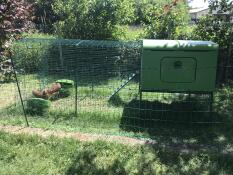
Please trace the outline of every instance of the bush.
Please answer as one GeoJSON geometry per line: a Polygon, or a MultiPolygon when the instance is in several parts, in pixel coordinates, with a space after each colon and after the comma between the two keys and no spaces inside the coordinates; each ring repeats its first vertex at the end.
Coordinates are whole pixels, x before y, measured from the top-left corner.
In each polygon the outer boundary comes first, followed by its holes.
{"type": "Polygon", "coordinates": [[[183,1],[179,1],[179,2],[168,0],[170,1],[159,1],[155,4],[151,4],[146,7],[142,13],[145,14],[144,20],[145,28],[145,35],[147,38],[164,39],[183,39],[187,38],[189,31],[188,23],[189,21],[188,8],[187,3],[183,1]]]}
{"type": "Polygon", "coordinates": [[[52,8],[54,0],[27,0],[30,1],[33,3],[34,3],[34,16],[35,14],[34,23],[36,24],[35,27],[40,31],[44,33],[54,33],[53,24],[59,20],[58,16],[55,14],[52,8]]]}
{"type": "Polygon", "coordinates": [[[10,62],[6,59],[9,59],[9,47],[11,44],[12,40],[16,39],[20,37],[20,33],[24,31],[28,31],[29,29],[33,28],[32,18],[33,8],[31,3],[30,5],[27,1],[21,0],[2,0],[0,4],[0,81],[10,81],[12,78],[13,72],[12,65],[7,65],[7,71],[3,66],[5,61],[10,62]]]}
{"type": "Polygon", "coordinates": [[[54,24],[56,34],[64,38],[92,39],[113,39],[115,34],[119,29],[118,25],[130,23],[134,20],[134,15],[133,0],[95,0],[97,1],[89,0],[78,0],[80,1],[72,0],[67,1],[63,0],[55,0],[53,8],[55,14],[59,16],[60,20],[54,24]]]}
{"type": "Polygon", "coordinates": [[[233,103],[233,88],[227,87],[224,88],[219,90],[216,95],[215,102],[216,103],[215,106],[216,111],[220,114],[225,115],[231,117],[232,117],[233,111],[233,107],[232,109],[233,103]]]}
{"type": "Polygon", "coordinates": [[[23,0],[1,0],[0,11],[0,53],[2,50],[2,46],[4,46],[6,40],[10,38],[10,35],[15,35],[13,34],[19,33],[23,31],[26,31],[32,27],[32,16],[33,11],[32,4],[30,4],[23,0]]]}
{"type": "Polygon", "coordinates": [[[233,53],[233,23],[231,20],[231,15],[233,15],[233,2],[230,2],[230,0],[223,0],[219,1],[215,0],[212,0],[209,7],[210,7],[210,11],[208,15],[200,19],[200,20],[195,28],[194,27],[192,39],[205,40],[210,40],[215,42],[219,44],[220,48],[219,61],[218,79],[218,83],[226,83],[229,79],[233,80],[233,69],[231,68],[233,65],[232,63],[233,61],[232,57],[233,53]]]}
{"type": "Polygon", "coordinates": [[[135,20],[135,24],[139,25],[140,24],[146,24],[146,25],[150,22],[148,21],[146,15],[147,17],[146,13],[145,13],[148,8],[152,8],[151,7],[156,5],[156,2],[155,1],[147,0],[135,0],[135,14],[136,18],[135,20]]]}
{"type": "MultiPolygon", "coordinates": [[[[38,71],[42,65],[41,60],[46,53],[47,53],[49,49],[47,45],[41,45],[38,41],[37,43],[32,41],[33,42],[26,42],[28,43],[21,42],[17,42],[13,43],[12,48],[13,57],[15,64],[16,69],[21,70],[22,70],[26,73],[32,73],[38,71]]],[[[55,38],[54,36],[43,34],[33,33],[35,34],[23,34],[23,37],[28,38],[55,38]]]]}

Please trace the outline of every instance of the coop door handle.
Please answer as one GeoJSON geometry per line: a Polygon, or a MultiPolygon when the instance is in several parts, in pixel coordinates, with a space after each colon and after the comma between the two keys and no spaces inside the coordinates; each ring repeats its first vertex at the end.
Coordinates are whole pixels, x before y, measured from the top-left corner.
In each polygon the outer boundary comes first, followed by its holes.
{"type": "Polygon", "coordinates": [[[181,61],[175,61],[174,64],[174,68],[177,69],[182,69],[183,65],[181,61]]]}

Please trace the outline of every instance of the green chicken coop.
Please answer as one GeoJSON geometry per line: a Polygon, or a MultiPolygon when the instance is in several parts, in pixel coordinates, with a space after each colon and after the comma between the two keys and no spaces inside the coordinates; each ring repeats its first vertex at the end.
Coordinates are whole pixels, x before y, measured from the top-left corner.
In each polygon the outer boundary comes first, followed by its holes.
{"type": "MultiPolygon", "coordinates": [[[[40,69],[39,73],[43,82],[42,86],[50,81],[47,77],[57,76],[62,78],[74,80],[75,94],[75,100],[74,107],[76,115],[78,108],[78,96],[81,101],[85,101],[89,94],[84,92],[78,94],[78,86],[83,87],[89,86],[93,94],[95,88],[94,85],[98,86],[102,82],[111,82],[111,83],[106,85],[105,89],[110,89],[109,94],[103,95],[106,100],[114,100],[114,96],[124,88],[131,81],[136,79],[137,86],[129,93],[129,98],[140,98],[140,105],[138,105],[140,110],[144,108],[142,98],[142,93],[151,92],[185,93],[185,99],[187,94],[201,94],[208,94],[211,104],[213,100],[213,92],[215,89],[215,85],[217,68],[218,44],[208,41],[169,40],[160,40],[146,39],[139,41],[126,42],[116,41],[102,41],[54,39],[22,39],[18,45],[18,52],[14,55],[15,59],[20,58],[24,58],[23,52],[19,51],[26,48],[30,53],[39,49],[43,51],[40,57],[41,61],[40,69]],[[111,79],[117,80],[116,84],[112,84],[111,79]]],[[[21,67],[16,61],[16,69],[23,70],[27,68],[21,67]]],[[[150,100],[154,100],[156,97],[148,93],[150,100]]],[[[17,83],[19,94],[20,92],[19,82],[17,83]]],[[[70,90],[63,97],[69,96],[70,90]]],[[[21,102],[23,107],[23,100],[21,96],[21,102]]],[[[208,109],[212,110],[212,105],[208,109]]]]}
{"type": "Polygon", "coordinates": [[[172,92],[189,92],[206,93],[211,92],[215,89],[216,71],[217,66],[218,44],[208,41],[196,41],[174,40],[143,40],[143,48],[141,62],[140,87],[140,92],[151,92],[155,91],[172,92]]]}

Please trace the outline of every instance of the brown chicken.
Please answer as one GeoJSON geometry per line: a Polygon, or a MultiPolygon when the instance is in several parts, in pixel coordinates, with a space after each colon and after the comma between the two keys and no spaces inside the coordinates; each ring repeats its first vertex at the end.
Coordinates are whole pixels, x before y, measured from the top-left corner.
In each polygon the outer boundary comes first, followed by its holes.
{"type": "Polygon", "coordinates": [[[58,93],[61,88],[61,84],[59,83],[54,83],[50,88],[46,88],[42,90],[38,90],[37,88],[37,90],[33,90],[32,93],[34,96],[38,98],[49,99],[53,96],[57,94],[58,94],[58,93]]]}

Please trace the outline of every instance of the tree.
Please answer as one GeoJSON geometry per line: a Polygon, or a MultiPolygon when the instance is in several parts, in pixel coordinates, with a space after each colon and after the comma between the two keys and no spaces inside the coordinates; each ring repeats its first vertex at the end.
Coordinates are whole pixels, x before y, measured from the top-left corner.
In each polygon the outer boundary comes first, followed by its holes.
{"type": "Polygon", "coordinates": [[[233,24],[231,20],[232,20],[233,14],[233,2],[230,0],[211,0],[209,3],[209,7],[210,9],[209,14],[201,18],[194,31],[195,37],[197,39],[211,40],[218,43],[221,47],[222,48],[227,48],[232,44],[233,40],[233,27],[232,29],[233,24]]]}
{"type": "Polygon", "coordinates": [[[53,10],[53,5],[55,1],[56,0],[27,0],[30,2],[34,4],[34,11],[35,19],[33,20],[35,24],[36,29],[41,32],[46,33],[53,33],[54,31],[53,24],[59,20],[59,18],[55,13],[53,10]]]}
{"type": "Polygon", "coordinates": [[[233,80],[233,70],[231,69],[233,60],[233,6],[233,2],[230,0],[211,0],[209,3],[209,7],[210,9],[209,14],[200,19],[199,23],[197,25],[194,29],[193,34],[193,39],[204,40],[210,40],[215,42],[219,44],[220,48],[219,60],[218,81],[219,83],[223,83],[228,81],[229,79],[233,80]]]}
{"type": "Polygon", "coordinates": [[[32,22],[33,14],[32,16],[33,8],[32,4],[27,3],[25,0],[2,0],[1,4],[0,5],[0,79],[6,80],[4,78],[9,77],[11,70],[9,61],[4,61],[7,57],[8,52],[6,50],[9,45],[9,44],[5,42],[7,41],[11,38],[17,38],[21,32],[26,31],[31,28],[32,28],[33,23],[32,22]]]}
{"type": "Polygon", "coordinates": [[[167,1],[156,0],[154,4],[148,5],[144,12],[146,21],[145,26],[146,28],[145,33],[147,38],[166,39],[182,39],[186,38],[188,27],[189,20],[190,18],[188,12],[188,6],[186,0],[165,0],[167,1]]]}
{"type": "Polygon", "coordinates": [[[3,1],[0,5],[0,40],[1,48],[6,40],[12,35],[17,34],[23,31],[25,31],[32,27],[32,14],[33,8],[32,4],[28,4],[25,0],[1,0],[3,1]]]}
{"type": "Polygon", "coordinates": [[[64,38],[92,39],[112,39],[114,38],[113,34],[118,31],[118,25],[131,23],[134,19],[134,11],[133,0],[55,0],[53,7],[55,14],[59,17],[59,21],[54,24],[56,34],[64,38]]]}

